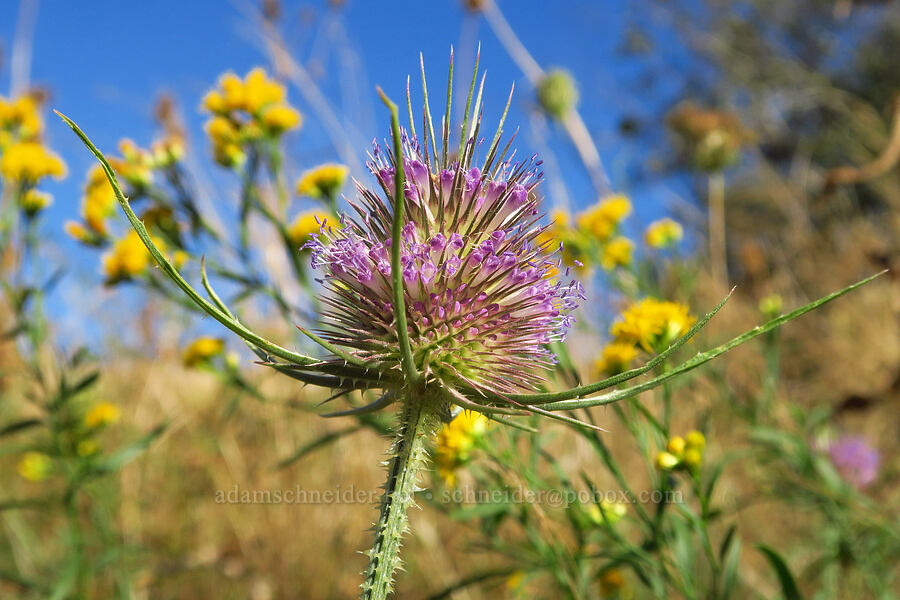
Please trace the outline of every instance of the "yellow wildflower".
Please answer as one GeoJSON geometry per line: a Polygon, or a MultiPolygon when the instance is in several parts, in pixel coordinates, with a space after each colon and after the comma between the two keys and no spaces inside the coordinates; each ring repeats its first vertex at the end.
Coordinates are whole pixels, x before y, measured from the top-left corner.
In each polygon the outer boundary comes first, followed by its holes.
{"type": "Polygon", "coordinates": [[[151,151],[154,166],[161,168],[167,168],[173,166],[183,158],[185,153],[185,141],[178,135],[171,135],[163,139],[158,140],[151,145],[151,151]]]}
{"type": "Polygon", "coordinates": [[[267,106],[279,103],[284,101],[286,94],[285,88],[275,80],[268,78],[264,69],[260,68],[254,68],[245,76],[243,87],[243,109],[250,113],[256,114],[262,109],[267,106]]]}
{"type": "Polygon", "coordinates": [[[179,269],[187,263],[190,258],[190,254],[183,250],[179,249],[173,253],[172,258],[172,262],[176,269],[179,269]]]}
{"type": "Polygon", "coordinates": [[[628,238],[620,236],[611,240],[604,246],[600,260],[601,266],[605,269],[609,271],[619,267],[628,266],[632,260],[632,253],[634,245],[628,238]]]}
{"type": "Polygon", "coordinates": [[[677,468],[685,468],[693,470],[699,467],[702,463],[706,440],[703,434],[695,429],[684,436],[675,436],[669,439],[665,451],[657,454],[657,467],[663,470],[671,470],[677,468]]]}
{"type": "Polygon", "coordinates": [[[37,142],[18,142],[10,145],[5,149],[0,160],[0,174],[12,181],[23,182],[34,184],[46,177],[62,178],[66,171],[65,163],[55,154],[37,142]]]}
{"type": "Polygon", "coordinates": [[[686,446],[701,451],[705,448],[706,442],[706,438],[700,431],[692,430],[685,437],[686,446]]]}
{"type": "Polygon", "coordinates": [[[684,454],[683,460],[686,466],[691,469],[695,469],[702,464],[702,452],[695,448],[691,448],[686,450],[684,454]]]}
{"type": "Polygon", "coordinates": [[[524,584],[526,575],[524,571],[518,570],[515,571],[507,577],[505,585],[507,590],[514,591],[519,589],[524,584]]]}
{"type": "Polygon", "coordinates": [[[262,122],[266,129],[277,134],[282,133],[300,126],[302,122],[302,116],[297,110],[289,106],[281,104],[277,104],[266,108],[262,114],[262,122]]]}
{"type": "Polygon", "coordinates": [[[229,72],[221,76],[219,82],[225,111],[230,111],[243,110],[245,107],[243,82],[236,74],[229,72]]]}
{"type": "Polygon", "coordinates": [[[456,485],[456,470],[470,460],[470,453],[476,442],[486,431],[488,424],[488,419],[480,413],[464,410],[449,423],[443,425],[437,437],[435,455],[435,461],[438,472],[448,486],[456,485]]]}
{"type": "Polygon", "coordinates": [[[617,194],[606,197],[582,213],[577,217],[576,224],[579,230],[596,238],[601,241],[605,241],[609,239],[623,219],[629,215],[632,209],[629,199],[625,195],[617,194]]]}
{"type": "Polygon", "coordinates": [[[595,365],[598,372],[610,375],[616,375],[628,369],[637,357],[638,352],[632,343],[622,342],[613,342],[604,347],[601,357],[596,360],[595,365]]]}
{"type": "MultiPolygon", "coordinates": [[[[131,230],[126,236],[116,241],[112,249],[103,256],[103,268],[108,283],[116,283],[122,280],[132,278],[141,274],[149,267],[152,257],[143,242],[135,231],[131,230]]],[[[161,239],[153,238],[154,242],[161,250],[165,250],[165,244],[161,239]]]]}
{"type": "Polygon", "coordinates": [[[645,241],[648,246],[658,249],[668,248],[679,242],[683,236],[683,228],[679,223],[669,218],[663,218],[650,224],[645,231],[645,241]]]}
{"type": "Polygon", "coordinates": [[[669,452],[660,452],[657,454],[656,463],[657,467],[661,470],[668,471],[674,469],[680,462],[678,458],[669,452]]]}
{"type": "Polygon", "coordinates": [[[203,336],[198,338],[188,345],[182,354],[182,363],[188,367],[194,367],[222,353],[225,347],[225,343],[223,339],[203,336]]]}
{"type": "Polygon", "coordinates": [[[130,184],[139,188],[145,187],[152,182],[153,176],[154,161],[150,152],[137,146],[131,139],[122,139],[118,145],[123,159],[110,159],[111,164],[117,173],[130,184]]]}
{"type": "Polygon", "coordinates": [[[241,164],[246,158],[240,144],[240,133],[235,124],[225,117],[217,116],[207,121],[205,128],[213,146],[214,159],[223,166],[232,167],[241,164]]]}
{"type": "Polygon", "coordinates": [[[614,338],[620,341],[624,341],[639,345],[649,352],[656,350],[667,345],[687,332],[696,319],[690,315],[688,307],[677,303],[647,298],[628,308],[622,315],[622,319],[613,324],[610,331],[614,338]]]}
{"type": "Polygon", "coordinates": [[[84,417],[84,424],[90,428],[98,428],[116,422],[120,416],[119,408],[114,404],[107,402],[100,402],[91,407],[84,417]]]}
{"type": "Polygon", "coordinates": [[[679,458],[683,455],[686,445],[685,439],[680,436],[675,436],[670,439],[667,444],[667,451],[673,455],[679,458]]]}
{"type": "Polygon", "coordinates": [[[213,115],[206,125],[207,133],[212,141],[214,158],[221,165],[232,168],[241,164],[246,159],[243,144],[266,136],[275,137],[299,126],[302,120],[299,112],[285,102],[286,94],[284,86],[269,77],[263,69],[257,68],[249,72],[243,80],[230,71],[219,78],[218,88],[207,93],[203,101],[203,108],[213,115]]]}
{"type": "Polygon", "coordinates": [[[33,141],[40,137],[43,131],[43,121],[40,114],[40,103],[36,97],[30,94],[25,94],[13,100],[7,99],[0,96],[0,128],[14,131],[17,138],[22,141],[33,141]]]}
{"type": "Polygon", "coordinates": [[[67,221],[64,225],[64,230],[69,236],[78,241],[84,243],[89,244],[94,242],[94,235],[82,224],[75,221],[67,221]]]}
{"type": "Polygon", "coordinates": [[[19,474],[25,479],[34,482],[38,482],[44,480],[51,474],[53,466],[51,458],[42,452],[30,451],[25,453],[19,462],[17,468],[19,474]]]}
{"type": "Polygon", "coordinates": [[[297,195],[315,198],[334,198],[343,186],[349,173],[349,168],[343,165],[330,163],[320,165],[303,173],[296,184],[297,195]]]}
{"type": "Polygon", "coordinates": [[[52,204],[53,199],[51,195],[32,188],[25,192],[20,199],[20,205],[23,211],[29,216],[34,216],[52,204]]]}
{"type": "MultiPolygon", "coordinates": [[[[113,190],[101,165],[95,165],[88,173],[86,182],[84,186],[84,194],[82,198],[81,210],[82,216],[88,228],[94,233],[104,237],[107,233],[106,219],[114,214],[117,201],[113,190]]],[[[69,233],[78,239],[82,239],[73,231],[69,233]]]]}
{"type": "Polygon", "coordinates": [[[204,97],[202,103],[202,107],[209,112],[215,114],[220,114],[227,111],[225,100],[223,94],[217,90],[210,90],[204,97]]]}
{"type": "Polygon", "coordinates": [[[322,223],[327,221],[329,227],[340,227],[339,221],[334,217],[318,212],[311,211],[303,213],[297,216],[291,225],[288,230],[292,244],[297,247],[301,247],[311,239],[312,234],[319,232],[322,223]]]}

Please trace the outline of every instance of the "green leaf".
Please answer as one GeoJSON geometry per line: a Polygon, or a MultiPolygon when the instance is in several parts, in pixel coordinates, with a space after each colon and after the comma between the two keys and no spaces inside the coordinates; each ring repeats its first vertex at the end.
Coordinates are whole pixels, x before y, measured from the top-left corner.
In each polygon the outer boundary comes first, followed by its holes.
{"type": "Polygon", "coordinates": [[[614,386],[649,372],[657,366],[661,364],[671,355],[691,339],[711,320],[730,298],[733,293],[733,289],[718,305],[701,319],[683,336],[674,342],[664,351],[651,359],[644,365],[627,371],[595,383],[583,386],[559,393],[552,393],[509,395],[512,400],[519,402],[527,402],[531,404],[542,403],[591,394],[614,386]]]}
{"type": "Polygon", "coordinates": [[[42,424],[42,421],[38,419],[25,419],[11,423],[1,428],[0,429],[0,437],[17,433],[17,432],[25,430],[38,425],[42,424]]]}
{"type": "Polygon", "coordinates": [[[39,497],[37,498],[14,499],[8,500],[0,500],[0,512],[7,510],[30,509],[42,509],[52,502],[53,498],[49,497],[39,497]]]}
{"type": "Polygon", "coordinates": [[[739,346],[831,301],[866,284],[886,272],[883,271],[790,312],[742,334],[723,344],[700,354],[661,375],[635,386],[618,390],[596,397],[580,399],[591,386],[548,395],[535,395],[544,398],[549,396],[560,400],[545,405],[544,408],[550,410],[570,410],[607,404],[633,397],[654,388],[671,379],[696,368],[739,346]]]}
{"type": "Polygon", "coordinates": [[[99,463],[96,468],[98,474],[108,473],[117,471],[135,459],[147,450],[152,443],[166,430],[167,424],[163,423],[156,426],[153,430],[137,441],[112,454],[99,463]]]}
{"type": "Polygon", "coordinates": [[[79,565],[79,561],[75,560],[69,560],[65,567],[61,571],[52,592],[49,597],[49,600],[65,600],[70,597],[70,593],[75,585],[78,577],[79,565]]]}
{"type": "Polygon", "coordinates": [[[315,439],[301,447],[291,455],[280,461],[274,466],[273,470],[277,470],[289,466],[314,451],[340,439],[345,436],[357,432],[363,428],[359,425],[327,433],[315,439]]]}
{"type": "Polygon", "coordinates": [[[793,576],[789,568],[783,558],[772,548],[763,544],[755,544],[756,548],[763,554],[775,571],[780,583],[785,600],[802,600],[802,596],[799,591],[793,576]]]}
{"type": "Polygon", "coordinates": [[[68,395],[76,395],[86,390],[95,384],[98,380],[100,376],[100,371],[95,371],[79,380],[75,385],[68,389],[68,395]]]}
{"type": "Polygon", "coordinates": [[[721,599],[726,600],[731,596],[738,579],[738,574],[740,562],[741,548],[741,543],[740,536],[735,534],[736,527],[732,526],[727,535],[720,549],[720,555],[723,566],[721,585],[722,590],[721,599]]]}

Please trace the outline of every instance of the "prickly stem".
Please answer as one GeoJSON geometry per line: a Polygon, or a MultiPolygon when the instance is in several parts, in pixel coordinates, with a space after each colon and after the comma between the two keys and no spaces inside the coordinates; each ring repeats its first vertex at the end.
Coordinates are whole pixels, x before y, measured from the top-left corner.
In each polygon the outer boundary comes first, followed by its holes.
{"type": "Polygon", "coordinates": [[[373,547],[368,553],[369,561],[362,589],[361,600],[384,600],[392,591],[393,573],[400,564],[399,553],[403,535],[407,528],[408,519],[407,513],[412,504],[420,470],[425,466],[428,460],[426,445],[439,426],[438,401],[426,392],[420,393],[408,392],[403,404],[398,431],[388,469],[388,476],[381,502],[380,517],[374,528],[375,536],[373,547]]]}

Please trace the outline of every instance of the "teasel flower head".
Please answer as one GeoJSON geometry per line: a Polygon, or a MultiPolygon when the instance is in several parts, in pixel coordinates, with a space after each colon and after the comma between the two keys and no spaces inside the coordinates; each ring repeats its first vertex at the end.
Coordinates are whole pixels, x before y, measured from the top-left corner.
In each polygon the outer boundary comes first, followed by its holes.
{"type": "Polygon", "coordinates": [[[574,318],[570,315],[584,297],[582,287],[560,268],[559,243],[547,242],[536,189],[541,178],[540,163],[535,156],[519,159],[507,148],[500,152],[499,131],[490,144],[479,136],[480,118],[478,114],[457,156],[450,156],[447,131],[437,143],[430,128],[426,99],[426,135],[420,138],[410,131],[401,133],[401,156],[374,143],[367,166],[377,184],[373,189],[357,181],[358,198],[351,203],[356,216],[342,215],[339,229],[326,223],[307,245],[312,251],[312,266],[323,274],[320,280],[328,291],[322,337],[382,370],[402,373],[393,303],[391,255],[393,213],[400,202],[404,211],[400,252],[408,332],[415,365],[426,381],[451,389],[512,393],[535,388],[542,380],[540,371],[555,364],[548,344],[563,339],[574,318]],[[401,160],[405,177],[402,199],[396,197],[394,178],[401,160]]]}

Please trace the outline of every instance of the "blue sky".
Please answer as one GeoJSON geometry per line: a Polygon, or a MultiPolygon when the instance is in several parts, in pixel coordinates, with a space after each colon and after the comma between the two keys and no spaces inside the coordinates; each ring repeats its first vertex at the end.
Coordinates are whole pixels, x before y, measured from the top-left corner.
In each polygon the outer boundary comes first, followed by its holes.
{"type": "MultiPolygon", "coordinates": [[[[195,154],[204,165],[216,204],[231,202],[232,179],[209,164],[198,105],[203,94],[224,70],[242,72],[267,63],[248,13],[249,3],[206,0],[144,2],[41,0],[34,38],[31,79],[50,91],[51,105],[74,118],[102,149],[112,150],[122,136],[148,146],[155,134],[151,108],[162,91],[174,94],[186,118],[195,154]]],[[[358,157],[363,158],[367,141],[387,134],[387,116],[374,91],[376,83],[400,101],[407,74],[417,75],[419,51],[424,53],[432,95],[442,97],[450,45],[457,49],[458,82],[464,80],[475,42],[482,43],[482,67],[488,71],[484,113],[489,124],[498,117],[512,82],[518,87],[507,123],[522,126],[517,142],[521,153],[546,149],[532,132],[532,90],[487,25],[466,12],[457,0],[374,2],[350,0],[337,17],[329,17],[328,2],[284,2],[283,32],[296,57],[304,61],[314,58],[312,70],[325,95],[359,132],[358,157]]],[[[662,213],[671,194],[688,190],[676,181],[639,187],[627,180],[628,169],[646,151],[658,150],[626,142],[615,131],[623,114],[651,114],[674,99],[682,80],[676,66],[683,57],[675,44],[653,59],[657,73],[672,72],[671,82],[664,76],[654,83],[654,95],[644,97],[631,91],[646,73],[635,59],[621,55],[626,25],[645,18],[626,9],[616,0],[547,3],[536,0],[502,1],[505,15],[534,58],[544,67],[561,66],[571,70],[579,81],[582,114],[599,148],[615,188],[631,194],[636,207],[633,229],[662,213]]],[[[45,234],[73,266],[69,279],[89,285],[99,278],[99,253],[78,247],[62,235],[63,222],[77,217],[81,185],[92,160],[63,124],[49,117],[48,140],[67,162],[71,171],[67,180],[47,186],[57,199],[44,221],[45,234]]],[[[563,136],[550,128],[546,148],[550,148],[547,177],[564,180],[572,204],[578,208],[596,200],[576,154],[563,136]]],[[[306,115],[304,129],[286,141],[296,169],[338,158],[321,125],[295,88],[288,96],[306,115]]],[[[0,2],[0,41],[8,58],[18,13],[18,2],[0,2]]],[[[77,287],[70,283],[50,299],[51,312],[64,315],[77,287]]],[[[9,90],[9,69],[0,69],[0,94],[9,90]]],[[[102,302],[109,302],[111,292],[98,292],[102,302]]]]}

